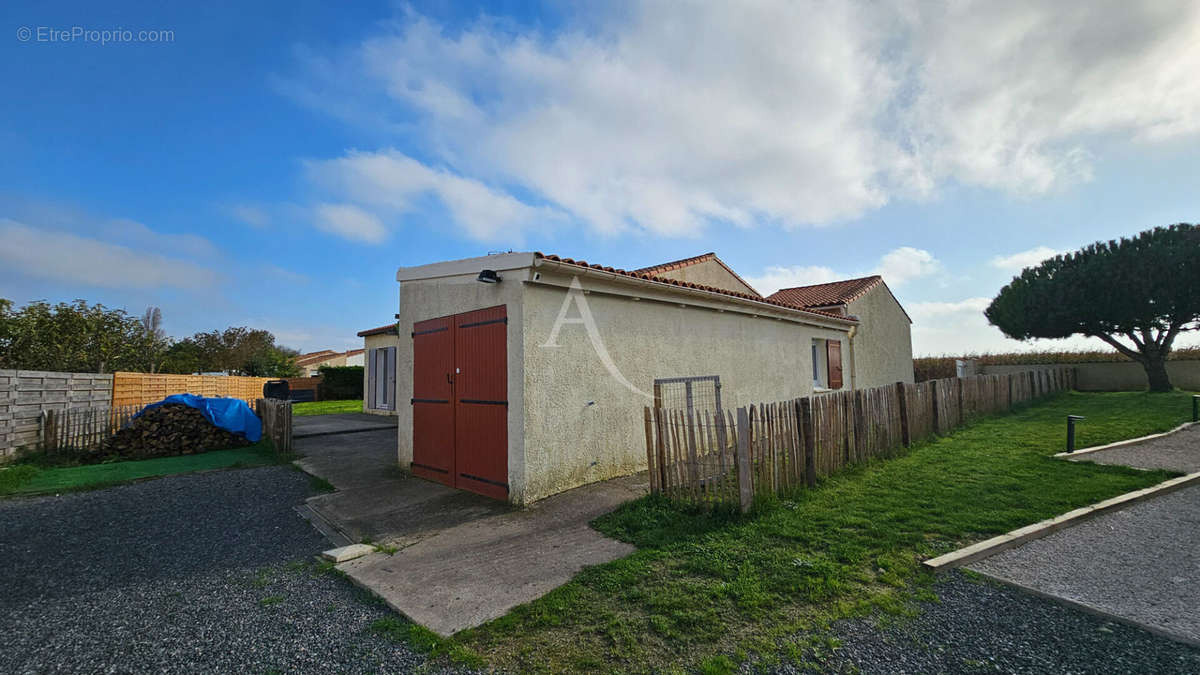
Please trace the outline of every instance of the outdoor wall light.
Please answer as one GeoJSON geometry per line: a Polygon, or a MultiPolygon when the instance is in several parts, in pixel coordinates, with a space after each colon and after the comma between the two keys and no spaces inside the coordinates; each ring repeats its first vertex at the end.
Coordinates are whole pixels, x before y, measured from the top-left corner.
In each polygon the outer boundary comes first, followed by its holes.
{"type": "Polygon", "coordinates": [[[476,280],[482,283],[494,284],[500,282],[501,278],[495,270],[487,269],[482,269],[476,280]]]}

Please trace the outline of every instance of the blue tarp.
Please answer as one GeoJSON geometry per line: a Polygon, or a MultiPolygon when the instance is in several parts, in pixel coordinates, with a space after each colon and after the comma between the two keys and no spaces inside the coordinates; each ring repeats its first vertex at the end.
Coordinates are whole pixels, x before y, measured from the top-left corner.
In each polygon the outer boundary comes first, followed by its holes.
{"type": "Polygon", "coordinates": [[[262,435],[261,421],[244,401],[238,399],[219,397],[206,397],[190,394],[170,395],[161,401],[147,406],[134,417],[139,417],[148,410],[167,404],[180,404],[199,409],[208,420],[218,427],[242,435],[251,442],[258,442],[262,435]]]}

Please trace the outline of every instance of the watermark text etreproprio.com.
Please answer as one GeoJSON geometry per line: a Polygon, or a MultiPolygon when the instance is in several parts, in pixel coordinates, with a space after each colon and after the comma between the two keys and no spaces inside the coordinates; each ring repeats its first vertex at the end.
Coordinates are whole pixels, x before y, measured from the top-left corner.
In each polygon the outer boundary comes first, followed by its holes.
{"type": "Polygon", "coordinates": [[[122,27],[104,28],[92,28],[81,26],[62,27],[44,26],[21,26],[16,29],[17,41],[27,43],[83,43],[103,45],[126,43],[172,43],[175,39],[175,31],[167,29],[127,29],[122,27]]]}

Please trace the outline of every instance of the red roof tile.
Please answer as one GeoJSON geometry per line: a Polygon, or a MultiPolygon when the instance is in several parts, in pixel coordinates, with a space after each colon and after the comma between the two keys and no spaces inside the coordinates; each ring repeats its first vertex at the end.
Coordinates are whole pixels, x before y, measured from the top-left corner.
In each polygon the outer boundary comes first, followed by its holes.
{"type": "Polygon", "coordinates": [[[535,258],[556,262],[579,267],[599,270],[623,276],[729,296],[775,306],[799,312],[817,315],[823,318],[834,319],[840,322],[855,323],[855,320],[828,312],[806,308],[755,294],[744,293],[662,277],[638,270],[633,271],[587,263],[586,261],[534,252],[535,258]]]}
{"type": "Polygon", "coordinates": [[[710,252],[696,256],[633,270],[634,273],[643,273],[657,276],[662,273],[673,271],[710,260],[715,261],[741,283],[758,295],[751,285],[747,282],[713,252],[710,252]]]}
{"type": "Polygon", "coordinates": [[[378,327],[361,331],[357,333],[357,336],[362,337],[384,334],[398,334],[398,324],[394,322],[392,323],[378,327]]]}
{"type": "Polygon", "coordinates": [[[322,355],[327,355],[334,354],[338,353],[332,350],[326,349],[318,351],[301,354],[296,357],[298,359],[303,359],[307,358],[322,355]]]}
{"type": "Polygon", "coordinates": [[[780,290],[768,296],[770,299],[805,308],[824,307],[848,303],[860,297],[876,285],[882,282],[882,277],[875,275],[867,277],[785,289],[780,290]]]}

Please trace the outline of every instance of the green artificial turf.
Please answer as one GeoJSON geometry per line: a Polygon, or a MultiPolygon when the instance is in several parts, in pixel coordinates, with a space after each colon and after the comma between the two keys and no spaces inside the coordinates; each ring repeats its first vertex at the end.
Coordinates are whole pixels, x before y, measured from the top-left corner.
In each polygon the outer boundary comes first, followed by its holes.
{"type": "Polygon", "coordinates": [[[0,495],[52,493],[94,489],[147,478],[199,471],[267,465],[281,462],[268,441],[263,441],[248,447],[181,456],[54,468],[44,468],[29,464],[19,464],[0,470],[0,495]]]}
{"type": "Polygon", "coordinates": [[[524,671],[643,671],[680,669],[724,673],[751,654],[770,660],[784,655],[800,662],[832,647],[822,629],[837,619],[870,613],[896,617],[914,611],[911,600],[927,596],[931,575],[919,567],[920,560],[1113,496],[1160,482],[1173,474],[1051,459],[1064,446],[1066,414],[1085,415],[1077,433],[1080,448],[1167,430],[1190,418],[1190,394],[1069,393],[1009,414],[983,419],[946,437],[921,444],[900,457],[855,467],[821,482],[815,490],[801,490],[760,506],[751,515],[687,512],[658,497],[640,498],[593,523],[599,530],[638,547],[631,556],[583,571],[570,583],[490,623],[450,639],[455,646],[470,649],[495,668],[524,671]]]}
{"type": "Polygon", "coordinates": [[[339,400],[293,403],[293,416],[305,416],[344,413],[361,413],[363,409],[363,400],[339,400]]]}

